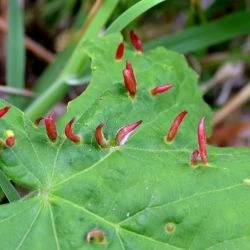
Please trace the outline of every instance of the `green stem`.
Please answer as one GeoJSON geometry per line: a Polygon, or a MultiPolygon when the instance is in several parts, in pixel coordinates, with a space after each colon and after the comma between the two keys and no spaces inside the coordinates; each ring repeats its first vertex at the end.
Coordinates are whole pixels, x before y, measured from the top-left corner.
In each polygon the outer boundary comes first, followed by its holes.
{"type": "Polygon", "coordinates": [[[11,202],[16,201],[20,199],[21,198],[19,194],[13,186],[6,175],[4,173],[1,169],[0,172],[0,185],[2,189],[2,190],[6,196],[10,203],[11,202]]]}

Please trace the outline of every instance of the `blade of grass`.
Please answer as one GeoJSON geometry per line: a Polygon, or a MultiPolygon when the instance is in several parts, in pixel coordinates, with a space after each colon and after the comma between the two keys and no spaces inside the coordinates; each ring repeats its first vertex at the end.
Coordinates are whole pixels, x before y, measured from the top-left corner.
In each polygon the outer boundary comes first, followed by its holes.
{"type": "Polygon", "coordinates": [[[3,172],[4,171],[0,170],[0,185],[2,189],[2,190],[6,196],[9,201],[9,202],[13,202],[19,200],[20,198],[20,196],[16,189],[13,186],[10,181],[7,177],[3,172]]]}
{"type": "Polygon", "coordinates": [[[106,33],[107,34],[108,34],[120,31],[123,29],[130,23],[139,16],[151,8],[160,3],[166,1],[164,0],[143,0],[137,3],[127,10],[122,14],[107,28],[106,33]]]}
{"type": "Polygon", "coordinates": [[[60,75],[48,89],[37,99],[26,109],[26,115],[33,120],[47,112],[50,108],[62,98],[69,88],[68,84],[65,83],[65,77],[79,74],[79,70],[81,72],[85,70],[87,66],[88,58],[81,55],[79,55],[79,49],[81,45],[81,41],[94,35],[98,33],[101,28],[106,22],[112,13],[117,4],[118,4],[119,0],[106,0],[101,2],[103,3],[92,21],[89,25],[86,31],[82,35],[80,41],[74,50],[71,56],[66,65],[62,71],[60,75]]]}
{"type": "Polygon", "coordinates": [[[144,46],[145,49],[150,49],[159,46],[164,46],[169,49],[177,51],[181,53],[193,52],[219,43],[233,38],[237,36],[249,33],[250,29],[250,11],[245,11],[232,14],[214,21],[198,26],[193,27],[175,34],[163,37],[147,43],[144,46]]]}
{"type": "MultiPolygon", "coordinates": [[[[21,1],[13,0],[8,0],[8,22],[7,45],[7,63],[6,67],[7,71],[6,76],[6,82],[8,86],[18,88],[24,88],[25,60],[25,55],[24,38],[23,15],[23,11],[20,5],[21,1]]],[[[17,106],[21,107],[20,97],[14,96],[10,96],[9,101],[17,106]]]]}

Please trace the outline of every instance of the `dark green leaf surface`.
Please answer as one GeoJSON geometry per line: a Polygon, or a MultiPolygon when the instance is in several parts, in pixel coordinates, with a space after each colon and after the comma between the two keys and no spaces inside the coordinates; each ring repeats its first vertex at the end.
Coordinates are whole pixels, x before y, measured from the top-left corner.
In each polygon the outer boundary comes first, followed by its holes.
{"type": "Polygon", "coordinates": [[[99,249],[130,250],[195,249],[247,249],[250,242],[250,229],[248,221],[250,186],[249,150],[220,149],[209,147],[209,165],[192,168],[189,163],[190,154],[197,146],[196,130],[199,119],[204,115],[210,120],[210,111],[204,103],[200,92],[196,85],[197,76],[189,67],[182,56],[161,48],[142,54],[127,50],[123,61],[114,60],[115,49],[122,38],[117,35],[83,43],[81,50],[92,58],[92,81],[85,92],[69,105],[68,111],[58,124],[60,137],[55,144],[47,139],[43,126],[37,128],[16,109],[12,108],[6,116],[1,119],[0,130],[11,129],[15,131],[17,143],[13,148],[2,148],[1,153],[1,169],[16,182],[32,189],[32,194],[22,200],[0,207],[0,239],[2,249],[99,249]],[[101,123],[105,123],[104,132],[108,139],[113,139],[118,129],[125,125],[143,119],[142,124],[124,145],[102,149],[98,147],[94,137],[94,130],[101,123]],[[130,98],[124,88],[122,73],[127,58],[132,61],[138,83],[138,92],[135,99],[130,98]],[[189,111],[173,143],[165,143],[163,139],[177,114],[184,110],[189,111]],[[75,131],[82,135],[83,142],[77,145],[66,139],[63,133],[64,126],[72,117],[76,117],[75,131]],[[86,239],[88,232],[96,227],[104,232],[105,240],[102,244],[91,240],[89,244],[86,239]],[[174,88],[158,96],[151,96],[149,92],[153,86],[171,82],[174,88]]]}

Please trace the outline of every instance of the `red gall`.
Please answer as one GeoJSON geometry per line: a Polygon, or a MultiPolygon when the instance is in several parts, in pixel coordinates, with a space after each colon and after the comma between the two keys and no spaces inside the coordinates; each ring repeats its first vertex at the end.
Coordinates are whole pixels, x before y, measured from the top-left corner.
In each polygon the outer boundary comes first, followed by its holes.
{"type": "Polygon", "coordinates": [[[133,80],[135,83],[136,85],[136,81],[134,72],[133,67],[130,61],[128,60],[126,60],[126,69],[129,70],[133,79],[133,80]]]}
{"type": "Polygon", "coordinates": [[[124,83],[127,90],[128,90],[129,94],[131,97],[135,97],[136,93],[136,82],[134,77],[131,71],[132,70],[124,69],[123,72],[124,83]]]}
{"type": "Polygon", "coordinates": [[[126,62],[126,67],[123,71],[124,82],[125,86],[129,93],[131,97],[134,97],[136,93],[136,85],[137,85],[134,72],[133,67],[130,61],[128,59],[126,62]]]}
{"type": "Polygon", "coordinates": [[[208,162],[207,155],[206,139],[205,124],[205,117],[202,117],[200,121],[199,120],[198,129],[197,135],[198,137],[199,153],[200,152],[201,161],[205,166],[208,162]]]}
{"type": "Polygon", "coordinates": [[[141,39],[139,38],[137,34],[136,35],[134,31],[130,31],[130,39],[131,43],[136,50],[140,52],[143,52],[143,48],[141,39]]]}
{"type": "Polygon", "coordinates": [[[151,94],[153,95],[157,95],[165,92],[171,89],[172,87],[172,85],[170,84],[165,84],[163,85],[162,85],[155,87],[152,89],[151,90],[151,94]]]}
{"type": "Polygon", "coordinates": [[[130,70],[133,74],[133,68],[131,62],[128,60],[126,60],[126,69],[130,70]]]}
{"type": "Polygon", "coordinates": [[[125,47],[124,42],[120,42],[122,43],[119,43],[116,51],[115,59],[117,60],[121,60],[123,56],[125,47]]]}
{"type": "Polygon", "coordinates": [[[172,124],[167,136],[166,135],[166,140],[169,142],[173,140],[175,137],[182,122],[184,118],[187,114],[187,111],[182,111],[175,119],[172,124]]]}
{"type": "Polygon", "coordinates": [[[75,118],[72,118],[66,125],[64,130],[66,137],[70,140],[75,143],[79,143],[81,141],[81,137],[79,135],[75,134],[72,128],[72,126],[75,120],[75,118]]]}
{"type": "Polygon", "coordinates": [[[45,127],[46,129],[47,135],[52,142],[55,142],[57,138],[57,131],[55,122],[53,118],[53,116],[54,115],[50,114],[48,116],[44,118],[45,127]]]}
{"type": "Polygon", "coordinates": [[[0,118],[4,116],[5,114],[6,116],[6,114],[9,110],[11,107],[10,106],[6,106],[1,109],[0,110],[0,118]]]}
{"type": "Polygon", "coordinates": [[[98,125],[95,131],[95,137],[97,142],[99,146],[103,148],[108,147],[108,143],[104,135],[102,129],[103,131],[104,124],[99,124],[101,125],[98,125]]]}
{"type": "Polygon", "coordinates": [[[196,149],[192,152],[190,162],[192,166],[196,166],[198,163],[198,158],[200,154],[198,149],[196,149]]]}
{"type": "Polygon", "coordinates": [[[116,137],[116,141],[117,145],[121,145],[120,146],[125,144],[129,137],[136,129],[142,122],[142,120],[140,120],[136,122],[125,126],[120,129],[119,130],[117,133],[116,137]]]}

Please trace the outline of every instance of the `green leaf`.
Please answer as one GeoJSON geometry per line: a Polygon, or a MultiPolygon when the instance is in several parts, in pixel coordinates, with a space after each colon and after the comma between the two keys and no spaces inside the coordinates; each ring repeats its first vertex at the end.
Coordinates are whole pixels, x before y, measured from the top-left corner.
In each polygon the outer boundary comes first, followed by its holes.
{"type": "MultiPolygon", "coordinates": [[[[20,1],[16,0],[9,0],[8,3],[8,23],[7,46],[7,63],[6,67],[7,71],[6,78],[6,82],[8,86],[19,88],[24,88],[25,60],[25,53],[24,40],[23,11],[20,5],[20,1]]],[[[13,96],[8,99],[15,105],[21,106],[20,97],[13,96]]]]}
{"type": "Polygon", "coordinates": [[[250,14],[249,10],[244,12],[240,12],[229,15],[226,16],[214,21],[187,29],[178,33],[157,39],[149,42],[144,45],[145,49],[151,49],[157,46],[164,46],[169,49],[184,53],[196,51],[209,46],[214,45],[219,43],[233,38],[237,36],[243,35],[249,33],[250,27],[250,14]]]}
{"type": "Polygon", "coordinates": [[[196,134],[198,122],[203,115],[209,120],[211,115],[207,105],[203,102],[201,92],[196,86],[197,76],[188,66],[182,55],[160,48],[141,54],[127,49],[123,60],[117,62],[114,58],[116,47],[123,37],[116,35],[111,36],[84,42],[80,51],[85,53],[92,58],[92,81],[84,93],[69,104],[68,111],[58,124],[59,137],[55,143],[48,140],[43,126],[36,127],[18,109],[12,108],[6,116],[1,119],[0,130],[12,129],[16,136],[16,144],[11,148],[2,147],[0,160],[2,170],[17,183],[31,189],[32,193],[20,201],[11,203],[0,207],[0,240],[2,249],[115,249],[163,250],[176,249],[247,249],[250,241],[250,228],[247,218],[250,207],[250,172],[249,165],[250,155],[248,149],[221,149],[212,147],[208,148],[209,165],[192,168],[189,163],[190,154],[197,146],[196,134]],[[144,121],[129,138],[125,145],[101,148],[97,145],[94,134],[95,129],[100,123],[104,123],[104,133],[108,140],[115,138],[117,130],[123,126],[139,120],[144,121]],[[131,99],[124,88],[122,72],[127,58],[132,62],[138,84],[136,97],[131,99]],[[163,139],[177,114],[184,110],[188,112],[173,142],[167,144],[163,139]],[[77,119],[72,129],[83,137],[82,143],[76,144],[66,139],[63,133],[65,125],[73,116],[77,119]],[[164,83],[173,83],[172,89],[162,94],[153,97],[150,93],[151,88],[164,83]],[[87,235],[94,229],[99,229],[104,235],[104,242],[95,241],[87,242],[87,235]]]}

